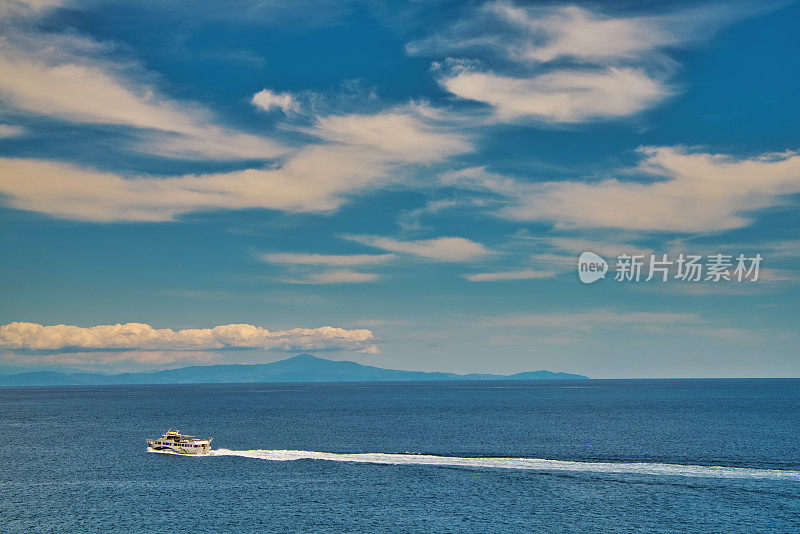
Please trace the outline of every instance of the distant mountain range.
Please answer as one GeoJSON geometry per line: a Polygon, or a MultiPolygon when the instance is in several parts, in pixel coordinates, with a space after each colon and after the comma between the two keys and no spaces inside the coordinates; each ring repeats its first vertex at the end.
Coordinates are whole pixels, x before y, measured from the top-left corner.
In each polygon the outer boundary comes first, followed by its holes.
{"type": "Polygon", "coordinates": [[[170,370],[109,375],[91,373],[31,372],[0,376],[0,386],[108,385],[145,384],[217,383],[305,382],[403,381],[501,380],[589,379],[581,375],[541,370],[508,375],[476,374],[463,375],[451,373],[393,370],[360,364],[348,361],[334,361],[307,354],[301,354],[275,363],[248,365],[243,364],[225,365],[193,366],[170,370]]]}

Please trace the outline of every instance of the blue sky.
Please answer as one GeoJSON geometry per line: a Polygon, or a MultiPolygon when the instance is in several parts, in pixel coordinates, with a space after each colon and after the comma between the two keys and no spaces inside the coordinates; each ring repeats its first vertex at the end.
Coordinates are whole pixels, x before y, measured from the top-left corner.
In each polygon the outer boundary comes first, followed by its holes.
{"type": "Polygon", "coordinates": [[[798,3],[715,3],[331,2],[133,2],[13,0],[0,6],[0,281],[0,373],[39,369],[142,370],[210,363],[275,361],[300,352],[400,369],[508,373],[542,368],[599,377],[800,376],[797,326],[800,309],[799,197],[800,45],[794,33],[800,16],[798,3]],[[613,260],[621,254],[763,255],[759,280],[739,282],[615,282],[613,260]],[[611,261],[612,276],[588,286],[577,280],[576,258],[588,249],[611,261]]]}

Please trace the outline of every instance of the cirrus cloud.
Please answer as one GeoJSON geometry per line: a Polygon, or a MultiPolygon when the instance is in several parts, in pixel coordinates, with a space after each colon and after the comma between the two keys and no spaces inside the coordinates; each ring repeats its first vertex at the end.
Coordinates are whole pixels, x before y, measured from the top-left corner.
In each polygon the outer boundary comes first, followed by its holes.
{"type": "Polygon", "coordinates": [[[24,135],[26,131],[23,127],[16,125],[0,124],[0,139],[4,138],[17,137],[24,135]]]}
{"type": "Polygon", "coordinates": [[[39,212],[62,218],[101,222],[120,221],[169,221],[190,212],[226,209],[264,208],[292,212],[323,212],[335,210],[344,202],[347,195],[403,178],[402,167],[414,164],[430,164],[472,149],[466,137],[433,124],[419,107],[407,107],[372,115],[357,114],[318,118],[318,125],[310,131],[327,143],[306,145],[276,165],[217,173],[170,176],[128,176],[60,162],[35,159],[0,158],[0,193],[7,196],[6,202],[16,208],[39,212]]]}
{"type": "Polygon", "coordinates": [[[575,123],[597,118],[621,117],[640,112],[669,95],[672,91],[658,80],[639,69],[611,67],[593,71],[579,70],[561,70],[527,78],[500,75],[489,72],[477,72],[469,68],[458,68],[440,80],[441,85],[450,92],[462,98],[487,103],[493,107],[497,118],[501,120],[511,120],[524,117],[545,121],[564,123],[575,123]]]}
{"type": "Polygon", "coordinates": [[[213,119],[211,111],[199,105],[167,98],[151,85],[135,79],[134,75],[126,73],[123,65],[99,59],[89,54],[104,50],[104,45],[91,40],[73,36],[32,34],[23,36],[15,35],[5,40],[0,50],[0,103],[22,113],[42,115],[77,123],[102,124],[121,126],[137,129],[133,149],[167,157],[232,160],[241,159],[270,159],[289,153],[288,149],[274,139],[242,132],[222,126],[213,119]]]}
{"type": "Polygon", "coordinates": [[[462,237],[443,237],[432,239],[404,241],[386,237],[363,235],[352,235],[345,238],[365,245],[394,252],[409,254],[438,261],[449,262],[455,262],[468,261],[482,257],[489,254],[489,250],[481,244],[462,237]]]}
{"type": "Polygon", "coordinates": [[[550,278],[558,274],[551,271],[546,271],[530,269],[524,269],[526,270],[506,271],[496,272],[476,273],[463,276],[468,280],[474,282],[483,282],[502,281],[521,280],[550,278]]]}
{"type": "Polygon", "coordinates": [[[298,253],[289,253],[282,252],[278,253],[264,253],[259,256],[265,263],[311,265],[348,266],[382,264],[392,260],[396,257],[394,254],[362,254],[340,255],[298,253]]]}
{"type": "Polygon", "coordinates": [[[646,16],[610,15],[575,5],[523,6],[502,0],[487,3],[433,36],[409,43],[406,48],[407,53],[445,58],[432,64],[442,87],[458,98],[489,104],[496,120],[506,121],[528,119],[551,123],[574,123],[631,116],[655,105],[677,91],[668,81],[677,63],[665,54],[668,49],[684,46],[706,38],[721,26],[769,7],[718,5],[646,16]]]}
{"type": "Polygon", "coordinates": [[[719,231],[740,228],[750,224],[753,211],[788,202],[788,196],[800,193],[800,153],[793,151],[763,154],[747,158],[689,150],[683,147],[643,147],[639,151],[643,159],[633,171],[647,178],[638,180],[607,179],[600,181],[569,180],[544,182],[526,182],[489,172],[479,167],[445,174],[442,179],[445,184],[476,190],[488,191],[506,200],[498,212],[499,216],[513,220],[551,222],[562,228],[617,228],[654,232],[698,232],[719,231]]]}
{"type": "Polygon", "coordinates": [[[369,150],[376,150],[398,160],[422,163],[429,163],[442,160],[442,156],[465,153],[471,150],[471,145],[464,134],[454,132],[442,124],[431,120],[436,113],[427,107],[410,105],[404,108],[373,114],[330,115],[318,118],[317,125],[308,131],[316,136],[329,141],[363,148],[369,150]]]}
{"type": "Polygon", "coordinates": [[[295,278],[283,279],[284,282],[295,284],[307,284],[311,285],[322,284],[343,284],[374,282],[381,278],[380,274],[354,271],[347,269],[341,269],[339,270],[333,270],[311,273],[301,278],[295,278]]]}

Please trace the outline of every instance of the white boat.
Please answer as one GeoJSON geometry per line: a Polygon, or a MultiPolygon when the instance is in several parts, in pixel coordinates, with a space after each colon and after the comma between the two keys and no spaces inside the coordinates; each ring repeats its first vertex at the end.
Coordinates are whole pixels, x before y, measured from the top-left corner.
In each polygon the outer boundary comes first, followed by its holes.
{"type": "Polygon", "coordinates": [[[146,441],[149,448],[156,451],[178,453],[176,454],[198,455],[207,454],[211,452],[210,443],[213,438],[200,438],[193,436],[180,434],[179,431],[170,429],[162,437],[154,439],[147,439],[146,441]]]}

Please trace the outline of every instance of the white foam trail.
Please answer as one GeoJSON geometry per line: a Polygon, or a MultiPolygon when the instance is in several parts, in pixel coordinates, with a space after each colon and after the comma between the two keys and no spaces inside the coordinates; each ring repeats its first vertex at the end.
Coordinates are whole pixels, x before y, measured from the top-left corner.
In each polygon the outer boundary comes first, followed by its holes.
{"type": "Polygon", "coordinates": [[[422,465],[456,467],[482,468],[521,469],[527,470],[608,473],[738,479],[760,479],[800,481],[800,471],[796,470],[763,469],[720,466],[709,466],[651,463],[626,463],[565,461],[530,458],[454,457],[429,455],[374,453],[348,454],[308,451],[286,450],[253,450],[239,451],[224,449],[211,450],[211,456],[232,456],[277,461],[288,461],[306,459],[361,463],[400,465],[422,465]]]}

